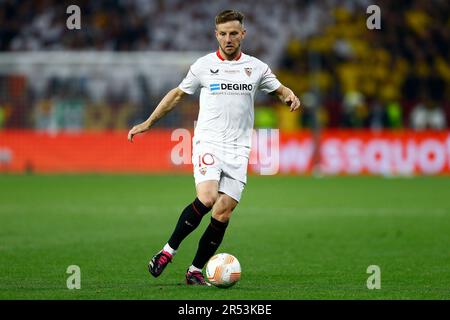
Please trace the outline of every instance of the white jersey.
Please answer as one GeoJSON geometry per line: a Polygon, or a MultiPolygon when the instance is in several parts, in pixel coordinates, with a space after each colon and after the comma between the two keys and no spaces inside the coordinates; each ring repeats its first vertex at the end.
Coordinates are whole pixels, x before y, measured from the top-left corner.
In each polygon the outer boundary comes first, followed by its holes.
{"type": "Polygon", "coordinates": [[[236,60],[230,61],[224,60],[218,51],[206,55],[198,59],[190,68],[189,72],[178,88],[188,94],[194,94],[197,88],[201,88],[200,97],[200,109],[193,139],[194,143],[205,142],[224,152],[249,157],[251,144],[254,119],[254,97],[257,89],[261,90],[266,93],[272,92],[279,88],[281,84],[266,64],[254,57],[242,53],[236,60]]]}

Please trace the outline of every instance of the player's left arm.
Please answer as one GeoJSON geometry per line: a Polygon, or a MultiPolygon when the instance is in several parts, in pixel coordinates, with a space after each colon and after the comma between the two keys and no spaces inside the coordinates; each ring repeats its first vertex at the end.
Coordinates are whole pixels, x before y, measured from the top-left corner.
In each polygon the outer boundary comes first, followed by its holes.
{"type": "Polygon", "coordinates": [[[301,104],[299,98],[294,94],[292,90],[288,88],[283,85],[280,85],[280,87],[274,91],[273,90],[272,94],[277,96],[282,102],[290,107],[290,112],[295,111],[299,109],[301,104]]]}

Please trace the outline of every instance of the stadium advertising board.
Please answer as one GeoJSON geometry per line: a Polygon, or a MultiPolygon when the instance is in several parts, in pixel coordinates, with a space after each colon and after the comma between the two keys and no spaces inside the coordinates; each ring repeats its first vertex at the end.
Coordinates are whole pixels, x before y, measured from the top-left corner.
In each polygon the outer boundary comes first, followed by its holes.
{"type": "MultiPolygon", "coordinates": [[[[320,163],[319,169],[323,174],[336,175],[380,174],[385,175],[412,175],[416,174],[437,175],[450,173],[450,131],[382,131],[378,132],[366,131],[327,130],[322,132],[318,145],[310,132],[305,131],[289,133],[281,132],[276,135],[265,135],[268,139],[263,143],[254,144],[250,158],[249,170],[254,174],[261,174],[261,164],[276,160],[275,170],[262,174],[308,174],[316,167],[313,163],[320,163]],[[268,152],[261,147],[266,144],[270,147],[273,137],[279,139],[275,150],[268,152]]],[[[0,133],[0,170],[4,172],[66,172],[70,173],[91,172],[137,172],[160,173],[191,172],[191,144],[190,135],[179,135],[174,138],[172,130],[156,129],[138,138],[132,145],[126,140],[126,132],[117,131],[109,132],[89,132],[49,134],[32,131],[4,131],[0,133]]],[[[257,137],[260,131],[255,131],[257,137]]]]}

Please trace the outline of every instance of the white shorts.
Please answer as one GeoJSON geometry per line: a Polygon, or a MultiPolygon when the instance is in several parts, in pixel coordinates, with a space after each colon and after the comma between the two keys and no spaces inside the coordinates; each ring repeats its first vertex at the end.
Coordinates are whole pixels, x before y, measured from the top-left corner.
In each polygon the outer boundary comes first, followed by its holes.
{"type": "Polygon", "coordinates": [[[195,183],[196,185],[202,182],[210,180],[215,180],[219,182],[219,192],[226,194],[239,202],[247,180],[247,172],[248,158],[243,156],[233,154],[222,151],[210,144],[202,142],[203,143],[195,143],[194,141],[193,148],[192,159],[195,183]]]}

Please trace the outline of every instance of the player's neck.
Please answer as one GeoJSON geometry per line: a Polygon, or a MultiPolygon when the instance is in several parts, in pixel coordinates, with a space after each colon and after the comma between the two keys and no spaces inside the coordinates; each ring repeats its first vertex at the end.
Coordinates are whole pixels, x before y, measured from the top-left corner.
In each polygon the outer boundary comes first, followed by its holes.
{"type": "Polygon", "coordinates": [[[242,52],[240,48],[232,55],[228,55],[224,53],[220,47],[219,48],[216,52],[217,55],[220,60],[225,61],[235,61],[239,60],[242,54],[242,52]]]}

